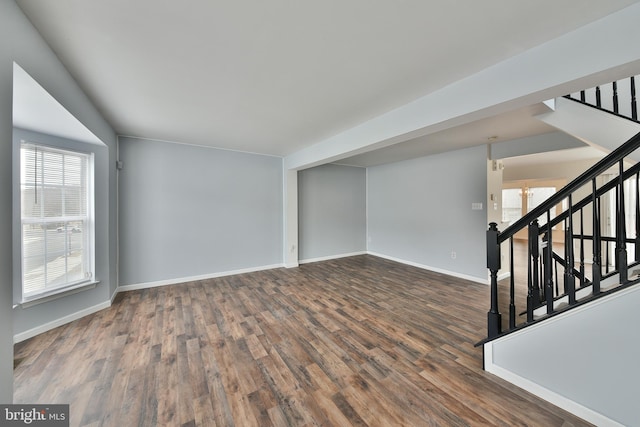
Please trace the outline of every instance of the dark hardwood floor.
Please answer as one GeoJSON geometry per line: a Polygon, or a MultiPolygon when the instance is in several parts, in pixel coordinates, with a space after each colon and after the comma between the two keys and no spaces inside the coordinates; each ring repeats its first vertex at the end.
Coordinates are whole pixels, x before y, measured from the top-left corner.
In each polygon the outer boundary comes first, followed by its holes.
{"type": "Polygon", "coordinates": [[[482,370],[482,349],[472,346],[485,336],[489,287],[369,256],[360,256],[304,265],[295,269],[280,269],[122,293],[111,307],[16,345],[15,403],[69,403],[72,426],[434,426],[501,425],[580,426],[588,424],[482,370]]]}

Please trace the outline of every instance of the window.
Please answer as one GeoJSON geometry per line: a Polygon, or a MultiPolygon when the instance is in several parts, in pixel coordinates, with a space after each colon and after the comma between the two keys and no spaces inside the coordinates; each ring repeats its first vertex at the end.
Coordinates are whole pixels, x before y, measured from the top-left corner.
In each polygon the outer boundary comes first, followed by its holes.
{"type": "Polygon", "coordinates": [[[25,302],[75,288],[93,282],[94,261],[93,190],[93,154],[62,150],[40,145],[23,142],[20,149],[21,226],[22,230],[22,300],[25,302]]]}
{"type": "MultiPolygon", "coordinates": [[[[511,225],[523,216],[531,211],[555,193],[560,188],[564,186],[564,180],[532,180],[530,181],[515,181],[503,183],[502,198],[502,222],[507,225],[511,225]]],[[[521,239],[527,239],[527,232],[525,228],[516,234],[516,238],[521,239]]],[[[537,219],[539,226],[543,226],[547,221],[546,213],[537,219]]],[[[551,208],[551,218],[555,217],[557,210],[561,205],[551,208]]],[[[554,240],[563,239],[557,232],[554,236],[554,240]]]]}

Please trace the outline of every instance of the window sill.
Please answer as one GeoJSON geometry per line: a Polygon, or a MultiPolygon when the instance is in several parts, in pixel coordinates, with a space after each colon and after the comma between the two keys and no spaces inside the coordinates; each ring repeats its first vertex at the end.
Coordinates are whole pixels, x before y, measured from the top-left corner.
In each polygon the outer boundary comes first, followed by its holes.
{"type": "Polygon", "coordinates": [[[49,292],[36,295],[26,299],[19,303],[15,304],[13,308],[19,307],[24,308],[28,308],[40,304],[48,302],[87,290],[95,288],[100,282],[98,281],[93,281],[91,282],[86,282],[69,287],[53,290],[49,292]]]}

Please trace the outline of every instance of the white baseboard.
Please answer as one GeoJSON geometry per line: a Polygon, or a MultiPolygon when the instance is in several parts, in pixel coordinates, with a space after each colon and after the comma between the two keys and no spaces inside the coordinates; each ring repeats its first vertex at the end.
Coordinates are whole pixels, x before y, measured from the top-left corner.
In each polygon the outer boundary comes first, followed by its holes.
{"type": "Polygon", "coordinates": [[[466,280],[472,281],[486,285],[489,285],[489,280],[456,272],[443,269],[405,260],[398,258],[374,252],[370,251],[367,251],[367,254],[390,260],[396,262],[420,268],[434,272],[444,274],[466,280]]]}
{"type": "Polygon", "coordinates": [[[97,312],[111,306],[115,298],[119,292],[183,283],[196,280],[200,280],[258,271],[266,270],[283,267],[281,264],[243,269],[198,276],[187,277],[160,281],[120,286],[114,291],[109,300],[91,307],[76,312],[20,333],[14,335],[13,340],[15,344],[24,341],[37,335],[79,319],[83,317],[97,312]]]}
{"type": "Polygon", "coordinates": [[[346,253],[321,257],[307,259],[303,260],[299,260],[299,264],[304,264],[317,262],[348,257],[362,255],[364,255],[368,253],[365,251],[360,251],[358,252],[346,253]]]}
{"type": "MultiPolygon", "coordinates": [[[[110,298],[110,300],[52,321],[18,334],[14,335],[14,343],[20,342],[45,332],[101,310],[110,307],[118,293],[135,290],[178,284],[187,282],[228,276],[285,267],[290,268],[298,267],[298,263],[289,265],[278,264],[221,272],[203,275],[178,278],[149,282],[118,286],[110,298]]],[[[373,252],[366,251],[362,251],[303,260],[299,260],[299,264],[303,264],[360,255],[368,254],[404,264],[464,279],[486,284],[488,281],[475,277],[441,269],[420,264],[373,252]]]]}
{"type": "MultiPolygon", "coordinates": [[[[511,273],[510,272],[506,272],[498,275],[497,279],[498,281],[502,281],[503,280],[511,277],[511,273]]],[[[489,284],[490,284],[490,282],[486,283],[489,284]]]]}
{"type": "Polygon", "coordinates": [[[534,382],[501,367],[493,364],[493,343],[484,343],[484,366],[486,371],[495,375],[535,395],[540,398],[549,402],[595,425],[605,427],[623,427],[623,425],[593,410],[548,389],[534,382]]]}
{"type": "Polygon", "coordinates": [[[60,318],[15,335],[13,336],[14,343],[18,343],[24,341],[37,335],[48,331],[71,322],[109,307],[112,304],[108,301],[104,302],[96,305],[60,318]]]}
{"type": "Polygon", "coordinates": [[[270,265],[229,271],[214,273],[204,275],[185,277],[149,282],[119,286],[117,292],[129,291],[178,284],[194,281],[203,280],[240,274],[260,271],[284,267],[284,264],[273,264],[275,265],[270,265]]]}

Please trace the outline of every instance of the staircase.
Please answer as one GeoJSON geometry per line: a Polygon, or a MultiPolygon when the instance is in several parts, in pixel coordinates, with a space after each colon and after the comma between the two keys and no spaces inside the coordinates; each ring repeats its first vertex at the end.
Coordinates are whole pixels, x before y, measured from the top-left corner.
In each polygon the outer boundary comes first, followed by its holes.
{"type": "MultiPolygon", "coordinates": [[[[640,156],[640,126],[638,118],[634,77],[563,97],[621,118],[628,124],[620,135],[629,135],[629,140],[544,202],[505,230],[499,231],[496,223],[491,223],[487,235],[487,263],[491,279],[491,308],[488,314],[488,340],[527,326],[568,309],[573,306],[602,296],[606,293],[639,282],[640,266],[640,166],[633,157],[640,156]],[[508,251],[510,278],[508,285],[509,304],[508,309],[508,323],[504,329],[498,302],[499,289],[497,277],[501,266],[503,248],[508,251]],[[516,306],[516,267],[522,268],[525,264],[527,281],[526,309],[519,312],[516,306]],[[526,261],[515,263],[514,242],[516,233],[526,228],[528,237],[526,261]],[[610,206],[615,206],[615,215],[607,215],[610,206]],[[560,234],[563,245],[558,247],[556,234],[560,234]],[[623,97],[618,90],[621,86],[628,89],[623,97]]],[[[539,118],[560,128],[552,113],[539,118]]]]}
{"type": "Polygon", "coordinates": [[[570,94],[565,96],[565,98],[577,101],[595,108],[604,111],[638,122],[638,109],[636,95],[636,81],[638,76],[632,76],[625,79],[613,82],[609,84],[570,94]]]}
{"type": "MultiPolygon", "coordinates": [[[[609,153],[616,149],[622,142],[629,139],[640,131],[640,122],[632,117],[637,114],[637,101],[634,95],[629,94],[625,96],[618,93],[620,87],[630,89],[635,88],[634,79],[626,79],[627,84],[615,85],[618,89],[612,90],[613,84],[596,88],[556,99],[546,105],[552,107],[551,111],[536,116],[536,118],[581,141],[604,152],[609,153]],[[606,93],[617,100],[616,102],[608,97],[603,97],[606,93]],[[596,93],[600,94],[596,98],[596,93]],[[613,112],[618,109],[618,113],[613,112]]],[[[632,153],[631,158],[636,161],[640,161],[640,153],[632,153]]]]}
{"type": "MultiPolygon", "coordinates": [[[[615,364],[618,360],[617,351],[634,354],[628,375],[620,374],[620,383],[613,388],[625,388],[628,381],[634,386],[640,381],[638,333],[631,333],[638,325],[608,324],[608,320],[622,314],[607,298],[614,302],[623,295],[627,303],[640,299],[640,162],[640,136],[635,95],[635,77],[624,82],[629,89],[627,106],[622,109],[617,83],[570,95],[557,101],[564,103],[580,103],[579,108],[598,109],[597,114],[609,115],[628,123],[622,125],[623,134],[635,131],[628,140],[547,200],[505,230],[498,230],[496,223],[491,223],[487,232],[487,265],[490,274],[491,300],[488,316],[488,336],[477,345],[484,345],[486,369],[516,383],[598,425],[634,425],[640,425],[640,410],[624,396],[606,405],[590,401],[590,395],[598,393],[599,385],[618,374],[594,375],[600,380],[594,381],[588,370],[608,370],[607,362],[615,364]],[[597,360],[588,363],[587,370],[576,370],[574,364],[590,360],[589,347],[600,354],[603,324],[610,328],[625,328],[628,344],[613,342],[600,365],[597,360]],[[560,367],[536,366],[535,359],[548,359],[555,361],[560,367]],[[522,367],[503,355],[516,355],[527,360],[522,367]],[[507,279],[497,280],[504,261],[510,273],[507,279]],[[566,330],[564,337],[558,338],[558,332],[579,318],[584,320],[566,330]],[[590,343],[571,357],[574,343],[590,343]],[[516,241],[516,233],[526,229],[527,242],[516,241]],[[606,314],[589,316],[588,311],[591,305],[606,314]],[[555,370],[561,377],[570,371],[565,382],[549,375],[555,370]],[[611,94],[611,103],[603,102],[603,93],[611,94]],[[590,393],[580,389],[591,390],[580,381],[595,387],[590,393]],[[513,373],[519,370],[533,377],[513,373]],[[569,378],[573,378],[572,388],[568,386],[569,378]],[[503,366],[512,366],[512,372],[503,366]],[[549,333],[551,327],[558,329],[549,333]]],[[[567,128],[579,133],[577,122],[556,116],[551,112],[540,118],[561,129],[559,122],[568,122],[567,128]]],[[[604,393],[615,393],[620,390],[603,390],[604,393]]],[[[640,311],[627,307],[625,311],[640,311]]]]}
{"type": "Polygon", "coordinates": [[[491,279],[491,308],[488,314],[488,340],[528,326],[576,305],[601,297],[605,294],[639,282],[638,278],[628,273],[640,264],[640,226],[640,163],[628,165],[627,161],[630,155],[640,148],[640,137],[639,133],[504,231],[498,231],[496,223],[491,223],[487,235],[487,263],[491,279]],[[514,248],[515,233],[526,228],[528,237],[526,260],[527,294],[524,320],[515,304],[517,275],[514,248]],[[506,244],[511,275],[508,284],[509,305],[508,310],[508,323],[504,329],[498,302],[499,291],[498,272],[501,268],[502,249],[506,244]],[[607,227],[603,220],[610,205],[615,205],[614,227],[607,227]],[[628,215],[635,218],[634,228],[627,231],[628,215]],[[564,244],[559,247],[554,234],[560,234],[564,244]],[[539,315],[542,307],[546,309],[544,315],[539,315]],[[628,200],[633,200],[633,206],[627,206],[628,200]],[[558,206],[564,207],[558,214],[558,206]]]}

